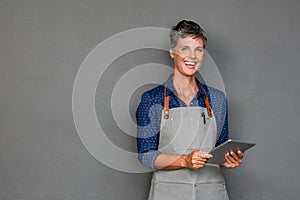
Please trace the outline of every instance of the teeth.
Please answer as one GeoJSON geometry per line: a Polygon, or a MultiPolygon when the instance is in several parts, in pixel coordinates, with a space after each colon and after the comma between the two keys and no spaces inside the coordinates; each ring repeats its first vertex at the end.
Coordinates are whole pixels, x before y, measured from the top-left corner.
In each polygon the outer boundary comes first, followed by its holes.
{"type": "Polygon", "coordinates": [[[193,66],[197,63],[193,62],[183,62],[187,65],[191,65],[193,66]]]}

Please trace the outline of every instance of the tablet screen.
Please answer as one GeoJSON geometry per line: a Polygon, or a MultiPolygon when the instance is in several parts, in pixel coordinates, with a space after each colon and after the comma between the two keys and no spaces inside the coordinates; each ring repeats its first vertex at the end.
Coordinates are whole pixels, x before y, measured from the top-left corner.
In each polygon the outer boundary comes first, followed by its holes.
{"type": "Polygon", "coordinates": [[[225,154],[228,152],[232,151],[236,152],[239,150],[243,151],[244,152],[255,145],[255,143],[241,141],[235,140],[231,140],[231,139],[227,141],[215,148],[211,151],[209,153],[213,155],[213,158],[209,159],[208,163],[217,164],[223,164],[225,161],[225,154]]]}

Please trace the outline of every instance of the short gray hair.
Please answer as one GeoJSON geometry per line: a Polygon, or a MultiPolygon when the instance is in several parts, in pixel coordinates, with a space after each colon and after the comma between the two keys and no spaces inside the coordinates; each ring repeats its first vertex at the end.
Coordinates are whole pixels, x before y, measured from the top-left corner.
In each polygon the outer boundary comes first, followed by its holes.
{"type": "Polygon", "coordinates": [[[203,42],[204,48],[206,48],[207,42],[207,38],[205,33],[203,29],[196,23],[192,21],[182,20],[175,26],[174,25],[170,32],[170,44],[172,49],[173,49],[177,46],[179,37],[180,38],[184,38],[190,35],[195,37],[197,38],[201,38],[203,42]]]}

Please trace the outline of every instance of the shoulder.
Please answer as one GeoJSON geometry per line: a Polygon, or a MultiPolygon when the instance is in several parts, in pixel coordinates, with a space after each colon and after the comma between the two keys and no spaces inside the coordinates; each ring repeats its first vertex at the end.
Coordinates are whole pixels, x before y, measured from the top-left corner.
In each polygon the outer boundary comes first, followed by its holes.
{"type": "Polygon", "coordinates": [[[210,97],[211,101],[226,101],[226,95],[220,90],[210,86],[204,84],[204,88],[206,89],[208,94],[210,97]]]}
{"type": "Polygon", "coordinates": [[[145,91],[142,95],[142,101],[146,101],[150,102],[157,103],[162,101],[164,96],[164,87],[163,85],[159,85],[159,86],[153,88],[147,91],[145,91]]]}
{"type": "Polygon", "coordinates": [[[150,124],[150,122],[156,119],[160,120],[160,117],[156,117],[160,115],[161,115],[161,111],[163,108],[163,101],[164,93],[163,95],[164,87],[165,86],[159,86],[147,91],[142,94],[141,100],[137,108],[136,113],[137,124],[140,126],[144,126],[150,124]]]}

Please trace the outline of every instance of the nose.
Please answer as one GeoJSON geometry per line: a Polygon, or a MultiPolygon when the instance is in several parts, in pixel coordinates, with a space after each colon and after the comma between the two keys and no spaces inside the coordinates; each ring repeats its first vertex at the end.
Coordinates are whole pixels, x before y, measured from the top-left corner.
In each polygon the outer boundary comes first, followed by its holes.
{"type": "Polygon", "coordinates": [[[196,55],[194,51],[190,51],[189,54],[189,58],[194,59],[196,58],[196,55]]]}

